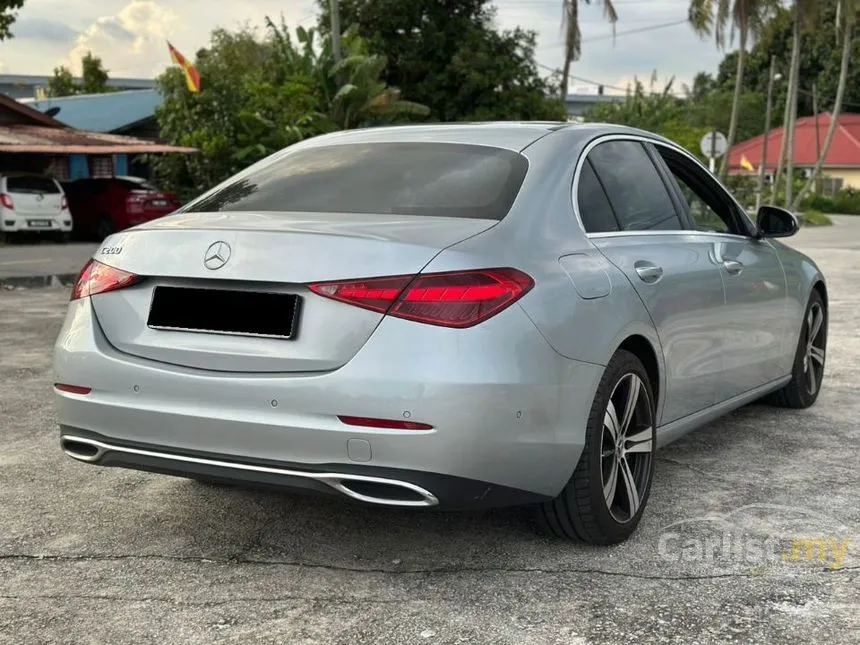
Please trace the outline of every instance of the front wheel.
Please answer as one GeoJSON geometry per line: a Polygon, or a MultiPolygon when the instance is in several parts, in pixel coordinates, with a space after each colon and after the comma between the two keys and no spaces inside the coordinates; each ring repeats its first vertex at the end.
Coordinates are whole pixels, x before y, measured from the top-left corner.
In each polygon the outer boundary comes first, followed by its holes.
{"type": "Polygon", "coordinates": [[[536,511],[539,525],[549,534],[574,541],[600,545],[614,544],[626,540],[636,529],[649,496],[654,469],[656,437],[655,422],[655,403],[649,378],[640,360],[630,352],[619,350],[607,365],[593,402],[586,430],[585,443],[582,454],[571,479],[556,499],[541,505],[536,511]]]}
{"type": "Polygon", "coordinates": [[[792,380],[782,388],[767,397],[767,401],[776,406],[797,409],[804,409],[814,405],[820,392],[824,373],[827,339],[827,327],[828,313],[822,296],[817,290],[813,290],[806,309],[792,371],[792,380]]]}

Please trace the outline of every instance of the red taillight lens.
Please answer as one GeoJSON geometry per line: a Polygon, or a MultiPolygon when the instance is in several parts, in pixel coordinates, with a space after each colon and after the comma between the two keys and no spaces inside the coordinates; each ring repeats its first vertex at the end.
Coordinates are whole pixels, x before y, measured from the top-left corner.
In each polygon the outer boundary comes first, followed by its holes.
{"type": "Polygon", "coordinates": [[[9,194],[3,193],[0,196],[0,202],[6,209],[14,210],[14,204],[9,194]]]}
{"type": "Polygon", "coordinates": [[[484,321],[498,313],[526,294],[534,285],[532,278],[518,270],[509,268],[475,270],[391,277],[361,280],[312,284],[309,288],[319,295],[390,315],[423,323],[456,328],[470,327],[484,321]]]}
{"type": "Polygon", "coordinates": [[[68,201],[67,199],[64,195],[61,200],[61,207],[60,205],[61,210],[67,210],[68,208],[68,201]]]}
{"type": "Polygon", "coordinates": [[[338,416],[339,420],[344,424],[353,426],[386,429],[417,430],[430,430],[434,427],[425,423],[406,421],[347,416],[338,416]]]}
{"type": "Polygon", "coordinates": [[[117,290],[130,286],[140,281],[140,276],[114,268],[94,260],[90,260],[81,272],[72,290],[71,300],[77,299],[117,290]]]}

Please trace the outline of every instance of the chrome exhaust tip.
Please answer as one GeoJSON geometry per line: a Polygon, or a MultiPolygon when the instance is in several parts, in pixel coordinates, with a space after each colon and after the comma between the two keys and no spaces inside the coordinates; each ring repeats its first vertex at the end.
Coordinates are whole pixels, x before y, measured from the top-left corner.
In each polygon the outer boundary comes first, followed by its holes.
{"type": "Polygon", "coordinates": [[[373,477],[353,476],[334,476],[328,475],[324,482],[349,497],[367,503],[391,506],[414,507],[435,506],[439,504],[437,497],[422,487],[407,482],[373,477]]]}
{"type": "Polygon", "coordinates": [[[97,441],[78,437],[64,437],[61,438],[61,447],[65,454],[76,460],[88,463],[95,463],[99,461],[106,452],[106,446],[97,441]]]}

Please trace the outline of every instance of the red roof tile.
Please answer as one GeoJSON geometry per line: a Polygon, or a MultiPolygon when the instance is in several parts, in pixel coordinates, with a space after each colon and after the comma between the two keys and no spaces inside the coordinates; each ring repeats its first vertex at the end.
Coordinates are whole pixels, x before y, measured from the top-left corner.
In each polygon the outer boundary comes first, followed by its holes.
{"type": "MultiPolygon", "coordinates": [[[[834,139],[825,162],[825,168],[860,168],[860,114],[843,114],[838,118],[837,127],[834,139]]],[[[818,156],[818,145],[816,141],[816,117],[806,117],[797,120],[795,132],[795,146],[794,163],[796,167],[811,167],[816,164],[818,156]]],[[[731,170],[741,170],[740,160],[743,154],[757,170],[762,163],[764,135],[734,145],[730,152],[729,162],[731,170]]],[[[768,133],[768,144],[766,169],[775,171],[784,133],[784,128],[777,128],[768,133]]],[[[822,148],[831,120],[831,113],[822,113],[817,118],[818,140],[822,148]]]]}

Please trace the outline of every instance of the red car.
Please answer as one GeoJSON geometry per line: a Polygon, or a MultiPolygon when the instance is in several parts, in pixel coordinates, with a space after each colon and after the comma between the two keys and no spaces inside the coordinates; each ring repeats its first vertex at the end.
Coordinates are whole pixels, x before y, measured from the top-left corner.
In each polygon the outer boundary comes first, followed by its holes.
{"type": "Polygon", "coordinates": [[[68,183],[64,186],[73,220],[75,234],[103,239],[112,233],[165,216],[178,208],[181,204],[174,195],[160,191],[142,179],[135,177],[114,177],[99,179],[83,179],[68,183]]]}

